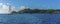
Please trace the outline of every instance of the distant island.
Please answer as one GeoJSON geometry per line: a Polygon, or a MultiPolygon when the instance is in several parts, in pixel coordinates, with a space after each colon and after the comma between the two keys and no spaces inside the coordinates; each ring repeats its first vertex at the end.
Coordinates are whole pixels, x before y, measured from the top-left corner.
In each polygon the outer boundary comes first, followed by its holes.
{"type": "Polygon", "coordinates": [[[46,10],[40,9],[42,10],[38,9],[32,9],[26,8],[28,9],[19,10],[18,12],[14,11],[11,12],[11,14],[22,14],[26,13],[33,14],[37,13],[42,14],[60,14],[60,10],[59,9],[57,10],[50,9],[46,10]]]}

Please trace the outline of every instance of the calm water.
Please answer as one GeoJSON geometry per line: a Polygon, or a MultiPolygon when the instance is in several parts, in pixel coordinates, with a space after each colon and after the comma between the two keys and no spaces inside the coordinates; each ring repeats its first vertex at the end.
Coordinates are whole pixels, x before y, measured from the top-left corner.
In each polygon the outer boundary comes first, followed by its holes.
{"type": "Polygon", "coordinates": [[[10,15],[4,14],[0,14],[0,24],[60,24],[60,14],[16,14],[10,15]]]}

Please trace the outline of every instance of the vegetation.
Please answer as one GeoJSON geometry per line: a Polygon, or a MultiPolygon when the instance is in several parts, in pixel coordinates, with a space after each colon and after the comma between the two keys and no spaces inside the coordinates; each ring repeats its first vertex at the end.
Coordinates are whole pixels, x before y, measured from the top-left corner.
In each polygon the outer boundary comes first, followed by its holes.
{"type": "Polygon", "coordinates": [[[36,13],[47,14],[56,14],[60,13],[60,10],[56,10],[50,9],[46,10],[34,9],[25,9],[21,10],[17,11],[19,12],[13,11],[12,14],[18,14],[29,13],[36,13]]]}
{"type": "Polygon", "coordinates": [[[17,14],[19,12],[14,11],[13,10],[11,14],[17,14]]]}

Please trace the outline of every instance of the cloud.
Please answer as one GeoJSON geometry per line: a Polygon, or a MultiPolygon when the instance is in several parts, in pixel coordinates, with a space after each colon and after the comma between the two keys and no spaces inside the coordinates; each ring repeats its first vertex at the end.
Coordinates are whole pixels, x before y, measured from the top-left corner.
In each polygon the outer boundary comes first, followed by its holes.
{"type": "Polygon", "coordinates": [[[3,5],[3,3],[0,3],[0,5],[3,5]]]}
{"type": "Polygon", "coordinates": [[[42,5],[42,7],[47,7],[47,5],[42,5]]]}
{"type": "Polygon", "coordinates": [[[20,6],[20,10],[28,8],[29,7],[24,6],[20,6]]]}
{"type": "Polygon", "coordinates": [[[26,7],[25,6],[21,6],[20,9],[25,9],[26,7]]]}
{"type": "Polygon", "coordinates": [[[10,3],[6,3],[8,5],[12,5],[10,3]]]}
{"type": "Polygon", "coordinates": [[[0,14],[4,14],[8,13],[8,6],[2,3],[0,3],[0,14]]]}

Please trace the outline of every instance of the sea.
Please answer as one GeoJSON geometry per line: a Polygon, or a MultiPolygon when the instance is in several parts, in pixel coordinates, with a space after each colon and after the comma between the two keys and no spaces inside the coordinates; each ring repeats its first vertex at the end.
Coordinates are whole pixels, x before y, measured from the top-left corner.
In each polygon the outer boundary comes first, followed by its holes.
{"type": "Polygon", "coordinates": [[[60,14],[0,14],[0,24],[60,24],[60,14]]]}

